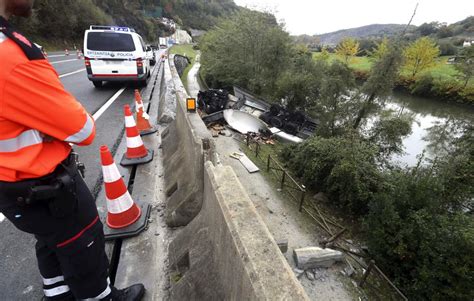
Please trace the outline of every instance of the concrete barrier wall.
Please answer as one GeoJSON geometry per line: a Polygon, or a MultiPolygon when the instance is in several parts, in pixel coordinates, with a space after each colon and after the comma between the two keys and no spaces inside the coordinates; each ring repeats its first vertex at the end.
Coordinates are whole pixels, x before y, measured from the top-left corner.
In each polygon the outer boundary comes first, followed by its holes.
{"type": "Polygon", "coordinates": [[[226,167],[216,163],[216,155],[212,138],[198,114],[188,114],[185,109],[186,92],[173,65],[173,59],[170,55],[169,63],[174,86],[177,106],[176,119],[162,134],[167,202],[167,223],[171,226],[186,225],[169,246],[169,258],[171,269],[171,300],[309,300],[300,284],[279,249],[271,234],[262,220],[231,167],[226,167]]]}
{"type": "Polygon", "coordinates": [[[169,247],[170,262],[173,270],[171,278],[172,286],[171,300],[309,300],[280,251],[277,245],[231,167],[219,165],[215,167],[209,160],[205,164],[204,181],[204,203],[200,213],[178,236],[169,247]]]}
{"type": "Polygon", "coordinates": [[[176,118],[162,135],[162,141],[163,155],[165,170],[165,191],[167,198],[166,216],[167,224],[171,227],[183,226],[188,224],[199,212],[202,206],[203,194],[203,174],[204,158],[210,158],[214,148],[211,137],[205,125],[197,114],[187,114],[185,101],[188,96],[178,75],[171,56],[170,55],[169,64],[174,86],[177,107],[176,108],[176,118]]]}

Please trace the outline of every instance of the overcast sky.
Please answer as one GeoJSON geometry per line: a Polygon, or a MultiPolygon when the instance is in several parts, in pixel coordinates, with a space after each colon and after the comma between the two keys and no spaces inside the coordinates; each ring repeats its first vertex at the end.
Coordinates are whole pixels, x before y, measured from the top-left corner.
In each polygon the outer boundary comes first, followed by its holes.
{"type": "Polygon", "coordinates": [[[366,0],[326,0],[322,1],[314,0],[233,0],[239,5],[255,9],[270,11],[286,24],[286,29],[292,34],[319,34],[372,24],[386,24],[390,23],[405,24],[409,21],[417,2],[419,4],[418,9],[412,24],[417,25],[427,22],[437,21],[441,22],[454,23],[474,14],[474,0],[366,0]]]}

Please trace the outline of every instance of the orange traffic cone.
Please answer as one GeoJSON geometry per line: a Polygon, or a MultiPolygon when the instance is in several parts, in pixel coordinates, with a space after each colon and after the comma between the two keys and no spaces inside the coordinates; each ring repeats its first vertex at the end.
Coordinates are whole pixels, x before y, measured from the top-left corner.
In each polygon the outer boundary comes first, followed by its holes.
{"type": "Polygon", "coordinates": [[[77,57],[77,59],[81,59],[82,58],[82,54],[80,50],[79,49],[76,51],[77,57]]]}
{"type": "Polygon", "coordinates": [[[124,155],[120,163],[123,166],[135,165],[147,163],[153,160],[153,150],[147,150],[140,136],[134,119],[129,105],[125,105],[124,108],[125,115],[126,137],[127,151],[124,155]]]}
{"type": "Polygon", "coordinates": [[[148,114],[144,111],[144,106],[138,89],[136,89],[135,92],[135,102],[137,114],[137,127],[139,131],[141,136],[151,134],[157,132],[156,128],[150,124],[149,119],[150,118],[148,114]]]}
{"type": "Polygon", "coordinates": [[[65,55],[68,56],[69,56],[69,53],[68,49],[65,49],[65,55]]]}
{"type": "Polygon", "coordinates": [[[136,222],[140,217],[141,213],[141,209],[136,205],[131,197],[108,148],[106,145],[100,147],[102,169],[103,173],[107,204],[107,214],[106,223],[110,228],[117,229],[126,227],[136,222]]]}

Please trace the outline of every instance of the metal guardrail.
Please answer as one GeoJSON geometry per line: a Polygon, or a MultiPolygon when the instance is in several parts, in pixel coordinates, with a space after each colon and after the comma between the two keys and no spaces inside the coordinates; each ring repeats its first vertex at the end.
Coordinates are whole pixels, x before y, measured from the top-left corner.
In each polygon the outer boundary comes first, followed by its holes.
{"type": "MultiPolygon", "coordinates": [[[[245,142],[248,148],[252,150],[254,144],[255,157],[266,163],[267,172],[271,173],[279,182],[281,191],[285,190],[299,206],[299,212],[303,211],[311,217],[330,237],[330,238],[321,242],[322,248],[332,247],[343,252],[363,269],[362,277],[357,285],[362,288],[366,285],[370,285],[373,290],[377,290],[376,286],[370,284],[368,280],[370,275],[375,276],[379,276],[379,279],[387,283],[397,294],[401,299],[407,301],[408,299],[385,274],[376,264],[374,260],[370,260],[367,255],[351,250],[340,244],[336,241],[348,230],[332,219],[321,212],[317,205],[313,203],[308,206],[305,205],[306,188],[304,185],[300,185],[278,161],[270,155],[263,157],[261,153],[261,147],[259,143],[253,139],[250,133],[247,133],[245,142]],[[369,265],[359,259],[360,258],[369,260],[369,261],[369,265]],[[299,192],[299,196],[293,192],[299,192]]],[[[346,262],[353,268],[352,264],[346,258],[346,262]]]]}

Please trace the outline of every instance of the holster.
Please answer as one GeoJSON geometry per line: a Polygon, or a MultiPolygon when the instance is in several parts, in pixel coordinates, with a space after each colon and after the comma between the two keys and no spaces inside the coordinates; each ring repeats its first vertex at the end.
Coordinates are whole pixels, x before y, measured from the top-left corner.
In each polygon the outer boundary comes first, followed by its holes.
{"type": "Polygon", "coordinates": [[[11,183],[10,188],[7,194],[16,199],[18,205],[23,206],[33,206],[43,203],[47,205],[51,214],[55,217],[61,218],[71,215],[75,210],[77,206],[77,200],[75,178],[79,176],[77,166],[77,154],[71,153],[55,170],[53,173],[41,178],[15,183],[11,183]]]}

